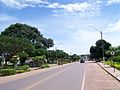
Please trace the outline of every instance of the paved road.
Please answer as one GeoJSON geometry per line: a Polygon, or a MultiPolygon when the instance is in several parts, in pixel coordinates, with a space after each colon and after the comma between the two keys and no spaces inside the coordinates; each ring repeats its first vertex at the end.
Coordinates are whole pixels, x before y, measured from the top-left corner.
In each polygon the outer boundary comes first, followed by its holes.
{"type": "Polygon", "coordinates": [[[81,87],[85,84],[83,84],[83,80],[85,68],[85,64],[83,62],[82,64],[78,63],[74,63],[72,64],[63,66],[63,67],[47,70],[48,71],[38,73],[34,75],[26,77],[19,79],[9,82],[1,84],[0,85],[0,90],[82,90],[83,87],[81,87]]]}

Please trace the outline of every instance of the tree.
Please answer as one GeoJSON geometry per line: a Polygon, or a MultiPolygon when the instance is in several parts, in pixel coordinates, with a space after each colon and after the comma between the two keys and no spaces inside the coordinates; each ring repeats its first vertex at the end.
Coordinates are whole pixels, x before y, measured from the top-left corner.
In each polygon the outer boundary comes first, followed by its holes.
{"type": "Polygon", "coordinates": [[[105,57],[107,56],[105,52],[109,50],[111,45],[110,43],[105,41],[106,40],[100,40],[96,41],[96,46],[91,46],[90,49],[90,55],[91,53],[90,57],[93,59],[94,58],[99,59],[97,58],[102,58],[103,57],[103,53],[104,53],[105,57]],[[104,52],[103,52],[103,48],[104,48],[104,52]]]}
{"type": "Polygon", "coordinates": [[[0,67],[3,67],[3,63],[5,60],[4,56],[0,56],[0,67]]]}
{"type": "Polygon", "coordinates": [[[57,54],[55,50],[48,50],[48,52],[46,56],[47,59],[49,63],[56,63],[57,61],[57,55],[56,57],[57,54]]]}
{"type": "Polygon", "coordinates": [[[46,56],[44,54],[43,56],[39,56],[33,57],[32,58],[34,61],[34,65],[37,67],[41,66],[42,64],[46,62],[45,59],[46,61],[46,56]]]}
{"type": "Polygon", "coordinates": [[[11,64],[12,62],[13,64],[14,68],[19,60],[17,59],[20,58],[16,55],[14,56],[10,59],[11,64]]]}
{"type": "Polygon", "coordinates": [[[23,51],[28,52],[26,53],[30,53],[34,51],[35,49],[35,47],[31,44],[32,43],[28,41],[28,40],[16,37],[12,37],[3,35],[0,35],[0,55],[5,57],[5,61],[7,66],[7,61],[11,60],[9,59],[13,57],[12,56],[16,55],[16,53],[23,51]]]}
{"type": "Polygon", "coordinates": [[[24,51],[22,51],[16,54],[20,57],[20,64],[23,65],[24,65],[24,64],[26,60],[29,55],[29,54],[24,51]]]}
{"type": "Polygon", "coordinates": [[[4,31],[0,34],[5,35],[13,37],[16,37],[28,39],[36,48],[44,48],[45,49],[53,46],[54,45],[53,40],[49,38],[50,39],[48,39],[44,37],[43,36],[37,28],[24,24],[18,23],[14,24],[13,24],[9,26],[9,27],[4,30],[6,31],[4,31]]]}
{"type": "Polygon", "coordinates": [[[71,57],[72,61],[75,62],[73,61],[78,61],[80,58],[80,56],[76,54],[73,54],[71,57]]]}

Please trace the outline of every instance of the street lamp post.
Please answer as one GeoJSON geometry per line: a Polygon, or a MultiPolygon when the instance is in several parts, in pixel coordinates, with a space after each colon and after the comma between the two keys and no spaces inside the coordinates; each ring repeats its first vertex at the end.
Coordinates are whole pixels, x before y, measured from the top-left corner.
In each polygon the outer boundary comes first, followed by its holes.
{"type": "MultiPolygon", "coordinates": [[[[58,57],[57,52],[57,47],[55,47],[56,54],[57,66],[59,63],[59,61],[57,57],[58,57]]],[[[57,45],[61,45],[63,43],[61,42],[57,45]]]]}
{"type": "Polygon", "coordinates": [[[56,54],[57,66],[58,64],[57,53],[57,47],[55,47],[56,54]]]}
{"type": "Polygon", "coordinates": [[[102,47],[103,57],[103,61],[105,61],[104,54],[104,50],[103,39],[103,35],[102,31],[100,31],[101,35],[102,47]]]}
{"type": "Polygon", "coordinates": [[[104,52],[103,39],[103,32],[98,29],[94,26],[93,25],[89,25],[88,27],[92,27],[96,30],[100,32],[101,36],[102,46],[102,51],[103,57],[102,58],[104,62],[105,60],[104,56],[104,52]]]}

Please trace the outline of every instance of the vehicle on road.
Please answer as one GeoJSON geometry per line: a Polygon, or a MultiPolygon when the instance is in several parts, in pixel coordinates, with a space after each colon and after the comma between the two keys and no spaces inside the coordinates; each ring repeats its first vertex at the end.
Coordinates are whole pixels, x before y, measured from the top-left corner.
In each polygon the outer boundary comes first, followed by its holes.
{"type": "Polygon", "coordinates": [[[81,58],[80,63],[84,63],[85,61],[86,60],[82,59],[81,58]]]}

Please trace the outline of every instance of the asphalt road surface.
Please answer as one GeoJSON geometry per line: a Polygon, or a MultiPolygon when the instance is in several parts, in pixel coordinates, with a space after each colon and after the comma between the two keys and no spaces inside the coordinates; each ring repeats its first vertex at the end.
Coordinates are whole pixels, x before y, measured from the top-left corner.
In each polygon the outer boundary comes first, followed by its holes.
{"type": "Polygon", "coordinates": [[[59,68],[50,69],[44,72],[42,72],[35,74],[31,76],[25,77],[15,80],[11,81],[6,83],[0,84],[0,90],[83,90],[84,85],[84,81],[85,67],[85,63],[80,63],[76,62],[78,63],[74,63],[67,65],[60,66],[59,68]]]}

